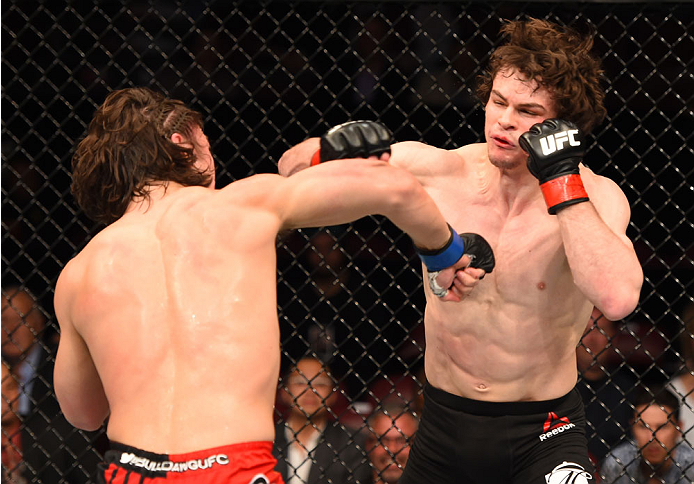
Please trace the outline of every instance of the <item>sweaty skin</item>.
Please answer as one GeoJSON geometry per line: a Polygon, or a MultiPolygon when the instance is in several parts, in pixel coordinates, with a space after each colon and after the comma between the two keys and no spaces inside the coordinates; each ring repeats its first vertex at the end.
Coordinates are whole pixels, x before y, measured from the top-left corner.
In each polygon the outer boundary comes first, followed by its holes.
{"type": "MultiPolygon", "coordinates": [[[[56,288],[55,308],[62,332],[55,368],[55,389],[64,414],[73,425],[86,429],[98,428],[108,416],[108,438],[114,441],[158,453],[183,453],[242,442],[274,440],[273,409],[280,362],[279,331],[276,303],[276,236],[280,230],[345,223],[370,213],[382,213],[409,234],[417,246],[432,249],[444,246],[450,235],[445,219],[412,175],[383,161],[360,159],[328,164],[287,179],[276,175],[258,175],[233,183],[223,189],[154,185],[151,203],[133,200],[124,216],[101,231],[62,271],[56,288]]],[[[197,162],[215,167],[205,135],[196,127],[197,162]]]]}
{"type": "MultiPolygon", "coordinates": [[[[527,155],[518,145],[518,137],[536,123],[557,115],[549,92],[508,69],[495,77],[484,121],[486,142],[448,151],[415,142],[394,143],[389,163],[407,169],[417,178],[437,204],[446,219],[458,232],[480,233],[493,247],[497,268],[481,280],[468,269],[457,274],[468,290],[461,304],[451,304],[437,300],[425,283],[426,305],[424,322],[426,339],[425,366],[428,381],[437,388],[463,397],[489,401],[534,401],[562,397],[574,387],[577,377],[575,349],[594,305],[613,321],[627,316],[637,305],[643,275],[631,243],[625,234],[630,214],[628,201],[616,184],[581,165],[580,173],[591,202],[579,203],[560,210],[556,216],[549,215],[537,180],[526,168],[527,155]]],[[[280,174],[293,174],[306,166],[305,157],[315,141],[308,140],[280,161],[280,174]]]]}

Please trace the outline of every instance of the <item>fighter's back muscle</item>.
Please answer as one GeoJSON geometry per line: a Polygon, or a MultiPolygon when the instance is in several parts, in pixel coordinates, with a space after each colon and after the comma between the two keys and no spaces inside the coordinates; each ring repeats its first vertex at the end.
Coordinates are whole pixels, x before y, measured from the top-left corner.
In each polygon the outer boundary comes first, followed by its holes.
{"type": "Polygon", "coordinates": [[[275,301],[275,239],[278,221],[270,212],[243,202],[242,192],[235,201],[229,193],[194,188],[182,190],[155,203],[147,212],[127,214],[95,237],[71,264],[70,271],[82,273],[83,281],[73,295],[71,312],[74,324],[92,352],[111,406],[112,420],[148,424],[162,433],[164,428],[185,433],[192,429],[170,422],[184,422],[193,417],[192,408],[197,412],[198,431],[214,423],[206,418],[218,420],[221,413],[230,417],[241,413],[234,404],[271,404],[273,387],[278,373],[278,331],[275,301]],[[215,408],[216,402],[224,402],[227,408],[215,408]],[[161,404],[153,408],[147,401],[161,404]]]}

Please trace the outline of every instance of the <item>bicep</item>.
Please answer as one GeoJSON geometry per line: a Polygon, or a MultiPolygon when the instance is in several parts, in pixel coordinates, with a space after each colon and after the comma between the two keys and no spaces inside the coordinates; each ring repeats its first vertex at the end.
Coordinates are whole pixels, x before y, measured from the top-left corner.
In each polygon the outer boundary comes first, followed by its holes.
{"type": "Polygon", "coordinates": [[[343,159],[321,164],[296,174],[290,178],[285,179],[281,191],[281,205],[280,210],[283,228],[315,227],[329,225],[335,225],[352,221],[372,213],[378,213],[389,190],[384,186],[391,182],[395,186],[398,182],[395,176],[389,182],[383,174],[400,171],[381,161],[361,159],[343,159]]]}
{"type": "Polygon", "coordinates": [[[416,178],[406,170],[395,167],[382,160],[358,158],[335,160],[303,170],[288,178],[277,175],[257,175],[247,179],[244,201],[254,208],[265,211],[277,220],[278,230],[336,225],[351,222],[367,215],[384,215],[406,232],[416,231],[420,224],[435,226],[437,217],[443,218],[435,205],[416,178]]]}
{"type": "Polygon", "coordinates": [[[414,192],[413,186],[420,187],[415,178],[403,170],[392,166],[386,162],[374,159],[343,159],[321,164],[298,173],[289,178],[280,179],[273,193],[283,229],[335,225],[350,222],[367,215],[376,214],[388,216],[394,206],[401,202],[403,197],[414,192]]]}

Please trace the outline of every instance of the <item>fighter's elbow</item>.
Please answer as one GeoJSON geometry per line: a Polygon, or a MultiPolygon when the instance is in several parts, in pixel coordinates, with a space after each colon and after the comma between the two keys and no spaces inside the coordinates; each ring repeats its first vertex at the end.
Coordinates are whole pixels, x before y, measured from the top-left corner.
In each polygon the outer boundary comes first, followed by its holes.
{"type": "Polygon", "coordinates": [[[78,412],[78,411],[73,412],[63,409],[63,413],[67,421],[74,427],[87,431],[94,431],[99,429],[104,423],[109,414],[109,411],[97,411],[91,410],[78,412]]]}
{"type": "Polygon", "coordinates": [[[284,177],[288,177],[291,173],[291,169],[289,161],[287,161],[287,158],[283,155],[278,161],[278,174],[284,177]]]}
{"type": "Polygon", "coordinates": [[[625,318],[634,311],[638,304],[640,296],[640,291],[635,288],[624,288],[621,290],[608,291],[597,305],[605,317],[612,321],[620,320],[625,318]]]}
{"type": "Polygon", "coordinates": [[[95,431],[101,428],[105,421],[105,418],[97,420],[90,420],[68,421],[75,427],[87,431],[95,431]]]}
{"type": "Polygon", "coordinates": [[[287,177],[291,175],[297,171],[297,164],[292,162],[289,157],[285,153],[278,161],[278,172],[282,177],[287,177]]]}
{"type": "Polygon", "coordinates": [[[284,152],[278,161],[278,172],[281,176],[288,177],[310,166],[311,160],[320,146],[320,138],[309,138],[295,146],[284,152]]]}
{"type": "Polygon", "coordinates": [[[80,399],[79,401],[71,400],[62,395],[58,387],[56,393],[61,411],[68,422],[73,426],[80,429],[88,431],[93,431],[100,428],[108,417],[110,413],[110,407],[106,398],[94,398],[87,401],[80,399]]]}

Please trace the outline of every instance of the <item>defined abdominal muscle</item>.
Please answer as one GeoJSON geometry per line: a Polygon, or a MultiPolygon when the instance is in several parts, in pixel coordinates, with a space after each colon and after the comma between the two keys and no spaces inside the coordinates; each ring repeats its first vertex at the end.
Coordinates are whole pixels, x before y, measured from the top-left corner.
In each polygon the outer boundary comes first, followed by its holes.
{"type": "Polygon", "coordinates": [[[569,392],[576,382],[575,351],[566,337],[534,334],[528,327],[525,332],[513,327],[480,329],[480,322],[463,332],[459,324],[454,333],[443,328],[436,329],[436,324],[425,323],[427,327],[426,372],[428,381],[435,387],[468,398],[492,401],[542,400],[560,397],[569,392]]]}

